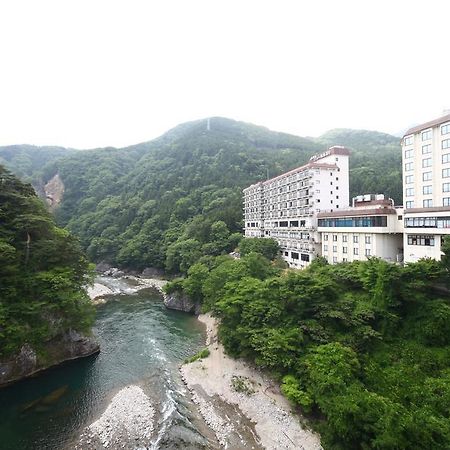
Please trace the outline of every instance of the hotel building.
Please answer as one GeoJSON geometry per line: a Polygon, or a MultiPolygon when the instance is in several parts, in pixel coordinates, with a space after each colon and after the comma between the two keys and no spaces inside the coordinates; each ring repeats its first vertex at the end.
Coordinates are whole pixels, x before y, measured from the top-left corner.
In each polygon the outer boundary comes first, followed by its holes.
{"type": "Polygon", "coordinates": [[[283,257],[291,267],[298,268],[306,267],[322,250],[320,235],[317,229],[317,216],[320,211],[325,210],[333,211],[349,207],[349,149],[339,146],[335,146],[322,153],[311,157],[307,164],[271,179],[251,185],[243,191],[244,197],[244,222],[245,236],[250,237],[266,237],[274,238],[280,245],[283,257]]]}
{"type": "Polygon", "coordinates": [[[322,247],[321,251],[322,255],[330,263],[350,262],[358,260],[365,260],[372,255],[390,262],[401,262],[403,258],[403,227],[402,208],[395,208],[392,199],[386,199],[381,195],[363,195],[353,198],[353,207],[331,211],[325,211],[318,213],[318,230],[321,234],[322,247]]]}
{"type": "Polygon", "coordinates": [[[444,237],[450,233],[450,113],[437,119],[412,128],[406,132],[402,140],[403,185],[404,205],[404,258],[405,262],[413,262],[426,257],[441,260],[441,244],[444,237]]]}

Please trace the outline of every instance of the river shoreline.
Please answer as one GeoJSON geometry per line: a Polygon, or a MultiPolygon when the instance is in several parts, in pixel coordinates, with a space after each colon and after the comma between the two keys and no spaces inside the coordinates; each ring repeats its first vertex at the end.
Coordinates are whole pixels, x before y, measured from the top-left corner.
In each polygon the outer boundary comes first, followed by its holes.
{"type": "Polygon", "coordinates": [[[197,404],[204,419],[215,432],[218,439],[222,446],[227,447],[227,435],[231,432],[220,418],[222,414],[217,408],[217,404],[211,400],[216,396],[229,405],[237,405],[242,412],[254,425],[260,446],[268,450],[286,449],[291,450],[301,449],[308,450],[317,450],[322,449],[319,436],[306,428],[301,424],[298,416],[292,413],[290,404],[282,395],[277,384],[266,375],[243,361],[233,359],[226,355],[222,345],[218,342],[217,335],[218,325],[217,320],[208,314],[197,316],[200,321],[206,325],[207,333],[207,344],[210,354],[207,358],[181,366],[180,370],[184,382],[192,395],[193,401],[197,404]],[[236,391],[236,379],[246,392],[236,391]]]}

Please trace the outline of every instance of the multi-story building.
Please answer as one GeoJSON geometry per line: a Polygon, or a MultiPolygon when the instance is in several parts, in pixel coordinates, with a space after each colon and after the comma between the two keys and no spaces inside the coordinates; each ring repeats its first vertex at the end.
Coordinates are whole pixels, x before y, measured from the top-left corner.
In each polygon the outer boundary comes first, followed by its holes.
{"type": "Polygon", "coordinates": [[[365,260],[372,255],[390,262],[401,262],[403,258],[403,227],[402,208],[395,208],[392,199],[385,199],[383,194],[377,195],[369,194],[353,198],[352,207],[331,211],[323,211],[318,214],[318,230],[321,234],[321,240],[322,244],[321,253],[330,263],[350,262],[358,260],[365,260]]]}
{"type": "Polygon", "coordinates": [[[402,140],[402,148],[404,211],[404,254],[405,262],[414,262],[421,258],[427,257],[441,260],[441,244],[444,236],[450,234],[450,113],[437,119],[412,128],[406,132],[402,140]]]}
{"type": "Polygon", "coordinates": [[[317,214],[322,210],[336,210],[349,207],[349,149],[339,146],[335,146],[320,154],[313,156],[307,164],[271,179],[250,186],[244,190],[244,221],[245,235],[249,237],[270,237],[278,241],[282,250],[282,255],[291,267],[301,268],[307,266],[315,256],[321,254],[320,235],[317,230],[317,214]]]}

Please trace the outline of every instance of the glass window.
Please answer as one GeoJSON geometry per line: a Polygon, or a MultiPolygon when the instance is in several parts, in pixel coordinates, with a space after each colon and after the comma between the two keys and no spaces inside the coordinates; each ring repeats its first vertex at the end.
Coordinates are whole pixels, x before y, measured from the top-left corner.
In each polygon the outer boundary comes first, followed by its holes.
{"type": "Polygon", "coordinates": [[[450,168],[447,168],[442,170],[442,178],[445,178],[450,177],[450,168]]]}
{"type": "Polygon", "coordinates": [[[449,134],[450,132],[450,123],[448,123],[441,126],[441,135],[449,134]]]}
{"type": "Polygon", "coordinates": [[[422,141],[430,140],[432,136],[432,130],[430,129],[422,132],[422,141]]]}
{"type": "Polygon", "coordinates": [[[412,201],[406,201],[405,205],[406,209],[414,208],[414,202],[412,201]]]}
{"type": "Polygon", "coordinates": [[[353,241],[354,243],[358,243],[359,242],[359,238],[358,235],[354,235],[353,237],[353,241]]]}
{"type": "Polygon", "coordinates": [[[333,256],[333,263],[337,263],[337,257],[333,256]]]}
{"type": "Polygon", "coordinates": [[[442,149],[446,149],[450,148],[450,139],[446,139],[442,141],[441,146],[442,149]]]}
{"type": "Polygon", "coordinates": [[[353,248],[353,253],[354,255],[358,255],[359,253],[359,249],[357,248],[353,248]]]}
{"type": "Polygon", "coordinates": [[[414,150],[412,149],[407,149],[409,150],[405,150],[405,159],[412,158],[413,156],[414,150]]]}
{"type": "Polygon", "coordinates": [[[337,246],[333,246],[333,252],[336,253],[337,251],[337,246]]]}
{"type": "Polygon", "coordinates": [[[423,186],[423,193],[424,195],[428,195],[432,194],[432,185],[426,185],[428,186],[423,186]]]}
{"type": "Polygon", "coordinates": [[[405,184],[409,184],[413,183],[414,179],[413,175],[409,175],[405,177],[405,184]]]}
{"type": "Polygon", "coordinates": [[[328,245],[324,244],[323,249],[325,252],[328,251],[328,245]]]}
{"type": "Polygon", "coordinates": [[[443,206],[450,206],[450,197],[444,197],[443,200],[443,206]]]}
{"type": "Polygon", "coordinates": [[[348,248],[347,247],[343,247],[342,250],[343,253],[346,254],[347,254],[347,250],[348,248]]]}
{"type": "Polygon", "coordinates": [[[443,192],[450,192],[450,183],[443,183],[443,190],[442,188],[443,192]]]}
{"type": "Polygon", "coordinates": [[[434,238],[433,236],[421,235],[408,235],[407,238],[408,245],[413,245],[430,246],[434,246],[434,238]]]}
{"type": "Polygon", "coordinates": [[[410,163],[406,163],[405,166],[405,171],[409,171],[413,170],[413,164],[411,161],[410,163]]]}
{"type": "Polygon", "coordinates": [[[335,243],[338,239],[338,236],[335,234],[333,234],[333,240],[335,243]]]}
{"type": "Polygon", "coordinates": [[[442,155],[442,163],[449,163],[450,161],[450,154],[446,154],[442,155]]]}
{"type": "Polygon", "coordinates": [[[343,242],[347,242],[347,240],[348,236],[346,235],[342,235],[342,240],[343,242]]]}
{"type": "Polygon", "coordinates": [[[432,199],[425,199],[427,200],[423,200],[423,207],[425,208],[432,207],[432,199]]]}
{"type": "Polygon", "coordinates": [[[432,149],[432,148],[431,144],[427,144],[423,146],[422,147],[422,154],[426,154],[431,153],[432,149]]]}
{"type": "Polygon", "coordinates": [[[430,167],[432,164],[432,159],[430,158],[426,158],[422,160],[422,167],[430,167]]]}
{"type": "Polygon", "coordinates": [[[408,136],[404,138],[404,145],[412,145],[413,143],[413,136],[411,135],[412,136],[408,136]]]}
{"type": "Polygon", "coordinates": [[[369,249],[365,249],[365,256],[370,256],[371,254],[371,250],[369,249]]]}
{"type": "Polygon", "coordinates": [[[346,258],[342,258],[342,262],[346,262],[349,260],[346,258]]]}
{"type": "Polygon", "coordinates": [[[365,243],[367,244],[371,244],[371,236],[367,236],[366,234],[365,239],[365,243]]]}
{"type": "Polygon", "coordinates": [[[430,181],[432,178],[432,172],[430,171],[428,172],[424,172],[422,175],[423,182],[424,181],[430,181]]]}
{"type": "Polygon", "coordinates": [[[405,196],[414,196],[414,188],[407,188],[405,191],[405,196]]]}

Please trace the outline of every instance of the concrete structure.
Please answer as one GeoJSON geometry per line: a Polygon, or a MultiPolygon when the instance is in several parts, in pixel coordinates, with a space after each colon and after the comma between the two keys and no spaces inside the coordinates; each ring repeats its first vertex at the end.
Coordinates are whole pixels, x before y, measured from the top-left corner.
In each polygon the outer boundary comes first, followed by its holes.
{"type": "Polygon", "coordinates": [[[353,207],[340,210],[318,212],[318,230],[321,234],[322,247],[321,254],[331,263],[350,262],[358,260],[365,260],[372,255],[390,262],[401,262],[403,258],[403,209],[394,207],[392,199],[385,199],[383,195],[368,195],[355,196],[352,203],[353,207]]]}
{"type": "Polygon", "coordinates": [[[349,150],[344,147],[335,146],[320,154],[313,156],[307,164],[276,177],[250,186],[244,190],[244,201],[245,237],[270,237],[278,241],[282,250],[282,255],[292,268],[301,268],[307,266],[316,256],[321,254],[321,246],[320,235],[317,230],[317,214],[322,210],[328,210],[332,211],[349,207],[349,150]]]}
{"type": "Polygon", "coordinates": [[[404,254],[405,262],[414,262],[421,258],[427,257],[441,260],[441,244],[444,236],[450,234],[450,113],[437,119],[415,127],[407,131],[402,140],[403,185],[404,203],[405,208],[404,215],[404,254]]]}

